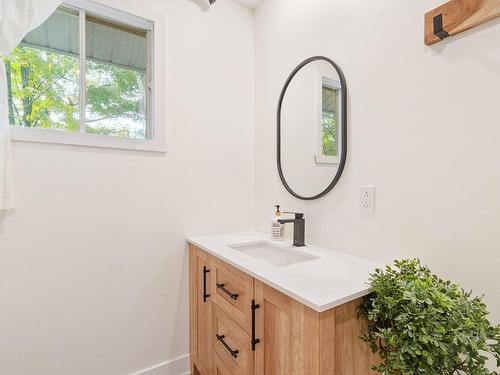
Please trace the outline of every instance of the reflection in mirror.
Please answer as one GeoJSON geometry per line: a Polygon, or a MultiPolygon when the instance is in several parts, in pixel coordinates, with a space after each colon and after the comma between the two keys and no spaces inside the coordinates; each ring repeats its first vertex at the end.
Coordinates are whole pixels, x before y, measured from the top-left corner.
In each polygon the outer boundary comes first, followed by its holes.
{"type": "Polygon", "coordinates": [[[292,194],[301,199],[313,199],[326,194],[333,186],[339,178],[345,163],[345,135],[343,130],[345,90],[341,82],[346,82],[339,68],[338,72],[332,61],[325,58],[317,58],[296,69],[285,86],[280,102],[278,128],[279,126],[278,163],[285,186],[292,194]]]}
{"type": "Polygon", "coordinates": [[[340,93],[341,89],[340,82],[326,77],[322,77],[322,85],[321,118],[318,122],[317,143],[317,151],[315,161],[318,163],[333,163],[338,164],[340,161],[339,154],[340,144],[338,140],[340,131],[338,125],[339,114],[341,106],[340,103],[341,98],[340,93]]]}

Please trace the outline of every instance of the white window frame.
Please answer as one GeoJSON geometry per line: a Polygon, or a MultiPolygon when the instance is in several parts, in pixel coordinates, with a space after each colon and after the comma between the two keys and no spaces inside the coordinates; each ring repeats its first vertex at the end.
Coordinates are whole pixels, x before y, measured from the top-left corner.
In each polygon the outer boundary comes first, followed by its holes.
{"type": "MultiPolygon", "coordinates": [[[[166,138],[166,75],[165,71],[166,59],[165,47],[166,43],[166,25],[165,16],[144,7],[139,7],[120,0],[93,1],[89,0],[63,0],[62,5],[95,14],[122,23],[146,29],[150,29],[148,37],[148,60],[147,95],[147,102],[146,139],[138,139],[87,133],[82,123],[85,118],[85,100],[80,100],[80,132],[70,132],[51,129],[29,128],[18,126],[9,126],[12,141],[46,143],[127,150],[159,152],[166,152],[167,147],[166,138]]],[[[80,16],[80,71],[83,72],[82,67],[85,62],[84,41],[85,35],[85,20],[80,16]]],[[[85,99],[84,74],[80,74],[80,96],[85,99]]]]}
{"type": "Polygon", "coordinates": [[[339,126],[340,119],[342,118],[342,97],[341,93],[342,87],[340,81],[326,77],[320,76],[318,87],[318,109],[317,111],[318,115],[317,126],[316,149],[316,154],[314,157],[316,164],[340,164],[340,156],[342,153],[342,145],[339,141],[342,137],[342,131],[341,126],[339,126]],[[338,90],[337,100],[338,98],[337,109],[337,156],[327,156],[323,155],[323,148],[322,144],[323,136],[323,99],[322,101],[323,93],[323,87],[325,86],[333,89],[338,90]]]}

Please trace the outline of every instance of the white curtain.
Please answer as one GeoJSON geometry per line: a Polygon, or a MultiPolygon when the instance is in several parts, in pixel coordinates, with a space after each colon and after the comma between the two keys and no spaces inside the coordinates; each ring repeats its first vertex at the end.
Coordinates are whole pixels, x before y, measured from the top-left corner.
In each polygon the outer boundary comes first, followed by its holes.
{"type": "Polygon", "coordinates": [[[11,150],[9,132],[9,128],[7,108],[7,88],[5,67],[1,57],[10,54],[14,48],[18,45],[27,33],[39,26],[52,14],[61,3],[61,0],[0,0],[0,210],[10,209],[14,207],[14,202],[12,178],[11,150]]]}

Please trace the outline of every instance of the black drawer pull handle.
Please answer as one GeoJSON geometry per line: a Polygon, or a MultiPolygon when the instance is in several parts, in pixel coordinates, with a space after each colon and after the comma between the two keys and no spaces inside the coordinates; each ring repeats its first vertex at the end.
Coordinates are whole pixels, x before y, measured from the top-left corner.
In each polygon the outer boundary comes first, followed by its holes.
{"type": "Polygon", "coordinates": [[[237,350],[232,350],[230,346],[225,342],[225,335],[220,335],[216,334],[217,339],[221,342],[224,347],[228,350],[232,357],[236,359],[238,356],[239,351],[237,350]]]}
{"type": "Polygon", "coordinates": [[[260,305],[255,303],[255,300],[252,300],[251,310],[252,314],[251,316],[252,322],[252,337],[251,341],[252,351],[256,351],[256,346],[259,342],[260,344],[260,339],[256,338],[256,310],[260,308],[260,305]]]}
{"type": "Polygon", "coordinates": [[[211,272],[210,271],[205,265],[203,268],[203,301],[206,302],[207,302],[207,298],[210,297],[210,294],[207,294],[207,273],[211,272]]]}
{"type": "Polygon", "coordinates": [[[225,288],[225,284],[216,284],[217,288],[221,290],[228,295],[231,299],[236,300],[238,299],[239,294],[235,294],[230,292],[230,291],[225,288]]]}

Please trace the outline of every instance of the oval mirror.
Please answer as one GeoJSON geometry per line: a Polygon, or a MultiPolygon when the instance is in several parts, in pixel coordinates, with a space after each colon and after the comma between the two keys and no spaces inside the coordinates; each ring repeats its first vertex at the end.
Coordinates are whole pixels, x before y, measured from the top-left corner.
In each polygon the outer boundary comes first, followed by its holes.
{"type": "Polygon", "coordinates": [[[340,178],[345,166],[347,154],[347,85],[342,71],[331,59],[321,56],[316,56],[303,61],[289,76],[282,90],[279,100],[277,118],[277,161],[279,175],[284,186],[296,199],[311,200],[321,198],[333,189],[340,178]]]}

